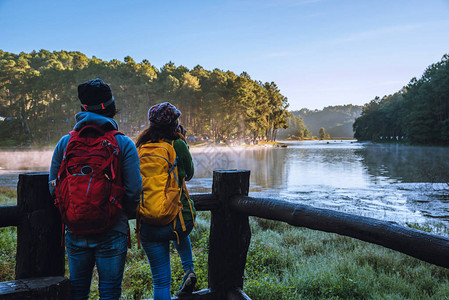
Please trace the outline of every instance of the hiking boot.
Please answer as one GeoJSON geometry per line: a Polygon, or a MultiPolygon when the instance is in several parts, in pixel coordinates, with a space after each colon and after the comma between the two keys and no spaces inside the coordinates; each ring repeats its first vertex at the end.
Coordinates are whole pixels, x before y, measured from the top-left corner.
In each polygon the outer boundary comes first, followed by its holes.
{"type": "Polygon", "coordinates": [[[182,283],[177,293],[175,294],[179,297],[187,295],[191,295],[195,287],[197,280],[195,273],[192,271],[190,271],[184,275],[182,283]]]}

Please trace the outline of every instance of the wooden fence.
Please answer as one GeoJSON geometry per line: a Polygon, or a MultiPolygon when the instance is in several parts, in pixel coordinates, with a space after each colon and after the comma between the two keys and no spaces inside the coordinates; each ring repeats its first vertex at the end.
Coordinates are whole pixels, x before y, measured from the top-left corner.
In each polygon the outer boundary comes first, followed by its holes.
{"type": "MultiPolygon", "coordinates": [[[[250,299],[243,291],[243,278],[246,259],[251,237],[249,222],[249,216],[253,216],[285,222],[291,225],[340,234],[390,248],[427,262],[449,268],[449,239],[444,237],[400,226],[396,223],[377,220],[275,199],[248,197],[250,172],[245,170],[214,171],[212,193],[192,195],[197,211],[211,211],[211,217],[208,264],[208,288],[182,299],[250,299]]],[[[0,227],[17,226],[16,280],[0,283],[0,299],[69,299],[69,282],[64,276],[64,250],[61,246],[61,225],[58,213],[54,207],[48,191],[48,173],[28,173],[19,175],[17,206],[0,206],[0,227]]]]}
{"type": "Polygon", "coordinates": [[[17,226],[17,246],[15,276],[15,281],[0,283],[0,299],[69,299],[69,281],[64,277],[65,269],[65,261],[64,248],[61,247],[62,227],[58,212],[54,206],[48,188],[48,173],[28,173],[19,175],[19,180],[17,188],[17,206],[0,206],[0,227],[17,226]]]}

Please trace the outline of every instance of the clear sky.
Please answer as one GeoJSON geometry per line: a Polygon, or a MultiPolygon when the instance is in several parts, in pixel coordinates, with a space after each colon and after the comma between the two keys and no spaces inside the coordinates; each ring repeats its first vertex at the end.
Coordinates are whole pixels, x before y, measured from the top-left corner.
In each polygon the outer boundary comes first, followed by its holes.
{"type": "Polygon", "coordinates": [[[92,0],[87,1],[11,0],[0,0],[0,50],[16,53],[45,49],[51,51],[76,51],[105,60],[117,59],[123,61],[124,57],[129,55],[137,62],[147,59],[158,68],[170,61],[190,69],[199,64],[209,70],[217,68],[239,74],[245,70],[255,80],[275,82],[289,101],[291,111],[302,108],[317,109],[332,105],[354,104],[363,105],[375,97],[397,92],[413,77],[420,77],[425,69],[431,64],[439,61],[445,53],[449,53],[449,0],[282,0],[172,1],[142,0],[138,1],[92,0]]]}

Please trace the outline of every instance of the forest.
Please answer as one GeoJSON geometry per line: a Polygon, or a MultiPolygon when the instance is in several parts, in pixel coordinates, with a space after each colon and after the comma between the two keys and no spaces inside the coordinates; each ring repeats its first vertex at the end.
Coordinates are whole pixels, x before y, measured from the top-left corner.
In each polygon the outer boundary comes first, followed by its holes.
{"type": "Polygon", "coordinates": [[[290,111],[290,116],[287,121],[287,128],[279,129],[277,137],[280,139],[292,139],[317,138],[321,139],[336,138],[353,138],[353,124],[355,119],[360,116],[362,106],[350,105],[341,105],[324,107],[323,109],[319,110],[318,109],[312,110],[305,108],[300,110],[290,111]]]}
{"type": "Polygon", "coordinates": [[[213,140],[228,139],[254,141],[258,139],[275,140],[279,128],[286,128],[289,115],[287,98],[283,96],[275,83],[254,80],[245,72],[239,75],[232,72],[216,69],[209,71],[198,65],[190,70],[182,65],[177,66],[171,61],[158,69],[145,59],[138,63],[128,56],[122,62],[118,60],[105,61],[95,57],[89,58],[82,53],[74,51],[51,51],[43,50],[17,54],[0,51],[0,146],[9,146],[52,145],[72,129],[75,123],[74,115],[80,111],[77,89],[78,84],[91,79],[100,78],[111,86],[119,112],[116,117],[121,131],[134,138],[147,124],[147,111],[150,106],[157,103],[168,101],[175,105],[182,111],[181,122],[187,129],[189,135],[213,140]]]}
{"type": "Polygon", "coordinates": [[[449,145],[449,55],[445,54],[440,61],[429,66],[424,72],[420,79],[412,78],[407,86],[392,95],[386,95],[381,98],[377,97],[363,106],[361,116],[354,121],[354,137],[359,140],[407,142],[413,144],[440,145],[449,145]]]}

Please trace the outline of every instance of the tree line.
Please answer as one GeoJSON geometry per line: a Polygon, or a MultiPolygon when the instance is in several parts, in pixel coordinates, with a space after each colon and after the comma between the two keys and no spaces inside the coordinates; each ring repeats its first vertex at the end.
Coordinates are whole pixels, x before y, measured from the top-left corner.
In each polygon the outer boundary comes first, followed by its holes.
{"type": "Polygon", "coordinates": [[[440,61],[429,66],[424,72],[420,79],[412,78],[407,86],[392,95],[387,95],[381,98],[377,97],[363,106],[361,115],[354,123],[354,135],[358,140],[385,141],[403,141],[415,144],[430,144],[449,145],[449,55],[445,54],[440,61]]]}
{"type": "Polygon", "coordinates": [[[316,109],[312,110],[305,108],[294,111],[290,111],[291,116],[288,118],[287,122],[288,128],[279,130],[278,137],[281,139],[292,139],[317,138],[321,139],[336,138],[352,138],[354,133],[352,126],[355,119],[361,114],[362,106],[348,104],[348,105],[327,106],[320,110],[316,109]]]}
{"type": "Polygon", "coordinates": [[[147,110],[151,105],[168,100],[182,111],[181,122],[187,129],[189,135],[217,140],[222,138],[275,140],[279,128],[287,128],[288,110],[288,102],[274,82],[263,82],[254,80],[245,72],[239,75],[232,72],[216,69],[209,71],[198,65],[192,69],[169,62],[159,69],[154,66],[147,60],[137,63],[129,56],[125,57],[123,62],[116,59],[105,61],[95,57],[89,58],[81,52],[71,51],[51,51],[43,50],[17,54],[0,51],[0,140],[2,145],[52,144],[74,127],[74,116],[81,109],[77,97],[77,84],[95,78],[100,78],[111,85],[119,113],[116,118],[120,125],[120,130],[131,136],[135,136],[147,125],[147,110]]]}

